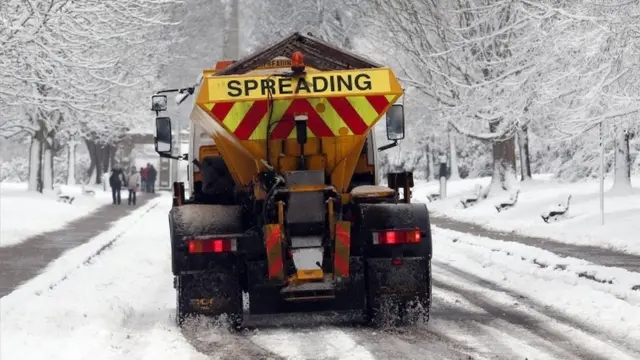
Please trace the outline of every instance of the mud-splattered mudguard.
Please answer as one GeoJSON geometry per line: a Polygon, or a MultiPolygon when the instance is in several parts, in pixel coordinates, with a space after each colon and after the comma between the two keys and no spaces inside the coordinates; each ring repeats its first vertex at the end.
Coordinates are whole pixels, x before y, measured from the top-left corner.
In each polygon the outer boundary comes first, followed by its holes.
{"type": "Polygon", "coordinates": [[[237,313],[242,311],[242,295],[238,273],[234,268],[229,269],[212,269],[212,271],[201,272],[176,276],[176,286],[181,306],[181,311],[187,313],[194,313],[207,315],[232,314],[237,313]]]}
{"type": "Polygon", "coordinates": [[[370,204],[361,206],[361,235],[365,250],[365,261],[367,292],[370,303],[381,295],[390,294],[404,298],[413,298],[428,299],[431,295],[431,278],[430,263],[432,256],[432,238],[428,211],[425,204],[370,204]],[[416,229],[420,230],[422,238],[420,244],[388,245],[373,245],[371,234],[377,230],[391,230],[416,229]]]}
{"type": "Polygon", "coordinates": [[[242,291],[240,262],[236,253],[210,254],[189,254],[186,241],[198,237],[208,236],[212,237],[243,233],[242,208],[237,206],[188,204],[172,208],[169,214],[169,223],[171,234],[171,247],[172,267],[177,295],[177,306],[179,314],[201,314],[205,315],[234,314],[242,314],[242,291]]]}
{"type": "Polygon", "coordinates": [[[367,268],[368,274],[367,286],[371,291],[373,295],[394,295],[401,298],[411,299],[417,297],[421,298],[429,296],[430,288],[430,277],[429,260],[425,258],[408,258],[404,257],[401,264],[392,264],[392,259],[380,258],[371,258],[367,259],[367,268]]]}

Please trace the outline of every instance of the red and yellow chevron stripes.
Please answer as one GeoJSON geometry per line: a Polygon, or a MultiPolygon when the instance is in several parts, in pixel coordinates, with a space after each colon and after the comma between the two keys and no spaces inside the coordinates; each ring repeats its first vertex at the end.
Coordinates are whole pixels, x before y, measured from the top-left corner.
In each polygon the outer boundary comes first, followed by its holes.
{"type": "Polygon", "coordinates": [[[350,242],[350,231],[351,223],[347,221],[338,221],[336,224],[335,239],[334,262],[334,271],[335,277],[349,277],[350,242]]]}
{"type": "Polygon", "coordinates": [[[267,100],[224,102],[208,103],[203,105],[213,117],[240,140],[265,140],[267,135],[267,123],[271,111],[271,120],[270,139],[279,140],[295,137],[294,115],[304,114],[308,116],[308,137],[328,137],[358,135],[365,134],[386,111],[398,95],[388,95],[348,96],[336,97],[283,99],[273,101],[273,109],[269,109],[267,100]]]}
{"type": "Polygon", "coordinates": [[[275,279],[284,280],[284,268],[281,242],[282,236],[282,230],[280,224],[266,224],[264,228],[265,245],[267,254],[268,272],[268,276],[270,280],[275,279]]]}

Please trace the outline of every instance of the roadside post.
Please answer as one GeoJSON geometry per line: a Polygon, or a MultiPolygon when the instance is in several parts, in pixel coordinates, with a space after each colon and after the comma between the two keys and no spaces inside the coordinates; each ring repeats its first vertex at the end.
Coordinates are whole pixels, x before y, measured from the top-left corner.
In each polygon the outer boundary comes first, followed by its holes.
{"type": "Polygon", "coordinates": [[[442,199],[446,198],[447,172],[447,160],[446,156],[442,155],[439,156],[440,165],[439,169],[440,189],[440,198],[442,199]]]}

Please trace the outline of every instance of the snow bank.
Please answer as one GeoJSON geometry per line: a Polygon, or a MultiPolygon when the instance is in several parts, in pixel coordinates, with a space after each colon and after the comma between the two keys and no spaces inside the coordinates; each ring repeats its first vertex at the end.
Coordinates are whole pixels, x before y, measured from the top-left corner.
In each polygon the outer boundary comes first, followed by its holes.
{"type": "Polygon", "coordinates": [[[61,194],[74,196],[75,198],[72,204],[57,202],[58,196],[54,191],[47,192],[43,194],[27,191],[27,183],[9,183],[1,182],[0,187],[0,233],[0,247],[16,244],[30,237],[44,232],[53,231],[61,228],[71,221],[91,213],[101,206],[111,202],[111,192],[107,193],[97,189],[94,196],[83,195],[81,186],[60,186],[61,194]]]}
{"type": "MultiPolygon", "coordinates": [[[[631,253],[640,254],[640,243],[637,236],[640,230],[640,190],[636,189],[633,194],[620,196],[610,193],[605,194],[605,226],[600,225],[599,186],[598,181],[588,181],[576,183],[560,183],[550,179],[549,175],[536,175],[532,181],[519,184],[520,192],[516,206],[498,214],[494,206],[501,201],[507,200],[508,194],[504,193],[492,196],[467,209],[463,209],[460,199],[471,194],[476,184],[488,186],[490,179],[486,178],[456,181],[450,181],[447,186],[448,199],[435,201],[428,205],[431,212],[464,221],[476,223],[496,230],[517,232],[525,235],[542,237],[573,244],[601,246],[631,253]],[[550,224],[544,222],[539,215],[551,207],[558,204],[565,204],[569,195],[572,195],[568,219],[550,224]]],[[[416,201],[428,202],[427,195],[437,193],[439,188],[437,183],[418,182],[413,194],[416,201]]],[[[605,190],[612,186],[612,179],[606,179],[605,190]]],[[[633,177],[632,182],[640,185],[640,177],[633,177]]]]}
{"type": "Polygon", "coordinates": [[[166,225],[171,200],[162,196],[116,224],[113,229],[91,240],[88,244],[64,255],[55,265],[55,269],[50,268],[38,278],[0,300],[0,336],[2,343],[0,358],[5,359],[133,359],[175,359],[179,358],[204,359],[186,342],[173,322],[174,293],[170,266],[168,232],[166,225]],[[93,254],[112,241],[111,246],[100,255],[88,261],[93,254]],[[68,265],[62,282],[60,276],[64,273],[60,268],[65,261],[68,265]],[[71,267],[82,270],[68,272],[71,267]],[[33,290],[42,290],[36,297],[33,290]],[[44,288],[48,284],[56,285],[44,288]]]}
{"type": "Polygon", "coordinates": [[[595,327],[601,331],[635,346],[640,336],[640,291],[631,290],[633,285],[640,284],[640,274],[620,269],[597,266],[582,260],[570,258],[561,258],[552,253],[529,246],[474,236],[458,232],[436,228],[434,232],[434,266],[445,264],[496,284],[535,302],[546,311],[552,311],[585,325],[595,327]]]}

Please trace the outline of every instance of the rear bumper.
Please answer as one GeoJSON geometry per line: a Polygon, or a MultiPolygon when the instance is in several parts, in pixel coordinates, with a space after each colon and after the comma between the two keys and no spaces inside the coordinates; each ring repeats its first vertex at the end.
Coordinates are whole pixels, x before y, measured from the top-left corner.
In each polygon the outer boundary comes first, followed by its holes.
{"type": "Polygon", "coordinates": [[[350,277],[342,282],[333,283],[333,298],[297,301],[287,301],[281,292],[284,284],[270,284],[265,276],[267,263],[263,261],[247,262],[250,303],[250,313],[255,314],[287,313],[321,311],[339,311],[362,310],[365,305],[365,283],[363,273],[363,259],[359,257],[350,257],[350,277]]]}

